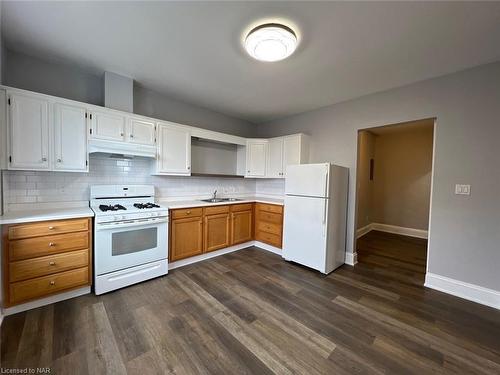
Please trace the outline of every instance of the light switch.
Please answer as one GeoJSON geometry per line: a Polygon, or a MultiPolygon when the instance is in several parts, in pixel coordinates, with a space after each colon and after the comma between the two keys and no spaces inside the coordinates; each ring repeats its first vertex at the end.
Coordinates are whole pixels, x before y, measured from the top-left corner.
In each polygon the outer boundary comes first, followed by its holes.
{"type": "Polygon", "coordinates": [[[470,195],[471,186],[468,184],[456,184],[455,187],[455,194],[460,195],[470,195]]]}

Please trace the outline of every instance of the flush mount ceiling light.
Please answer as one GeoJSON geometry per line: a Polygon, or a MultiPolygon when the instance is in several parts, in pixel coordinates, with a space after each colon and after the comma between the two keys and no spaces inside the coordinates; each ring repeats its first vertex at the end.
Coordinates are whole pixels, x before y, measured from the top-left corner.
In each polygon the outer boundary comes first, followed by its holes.
{"type": "Polygon", "coordinates": [[[284,25],[276,23],[266,23],[253,28],[246,37],[245,42],[245,47],[250,56],[258,60],[269,62],[279,61],[284,59],[291,55],[295,51],[298,41],[295,32],[290,28],[284,25]]]}

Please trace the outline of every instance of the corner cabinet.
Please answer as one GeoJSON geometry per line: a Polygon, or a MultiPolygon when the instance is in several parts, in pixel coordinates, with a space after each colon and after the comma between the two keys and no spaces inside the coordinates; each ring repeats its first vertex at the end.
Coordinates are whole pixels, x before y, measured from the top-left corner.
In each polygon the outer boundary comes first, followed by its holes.
{"type": "Polygon", "coordinates": [[[286,174],[286,166],[296,164],[303,164],[309,162],[309,154],[308,137],[304,134],[296,134],[292,135],[267,139],[250,139],[247,141],[246,168],[245,177],[262,178],[285,178],[286,174]]]}
{"type": "Polygon", "coordinates": [[[259,139],[250,139],[247,141],[246,160],[246,170],[245,177],[253,177],[262,178],[266,177],[266,164],[268,149],[268,141],[259,139]]]}
{"type": "Polygon", "coordinates": [[[158,122],[157,127],[157,141],[158,153],[156,163],[155,174],[176,175],[182,175],[189,176],[191,173],[191,137],[189,128],[169,123],[158,122]]]}

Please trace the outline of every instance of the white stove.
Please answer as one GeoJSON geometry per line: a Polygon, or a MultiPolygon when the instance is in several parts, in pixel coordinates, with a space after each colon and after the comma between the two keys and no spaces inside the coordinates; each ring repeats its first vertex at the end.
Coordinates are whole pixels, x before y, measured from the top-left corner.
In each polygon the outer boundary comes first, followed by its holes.
{"type": "Polygon", "coordinates": [[[168,270],[168,209],[154,202],[154,185],[96,185],[91,187],[90,196],[90,205],[95,214],[94,227],[94,276],[95,293],[100,294],[162,275],[167,274],[168,270]]]}

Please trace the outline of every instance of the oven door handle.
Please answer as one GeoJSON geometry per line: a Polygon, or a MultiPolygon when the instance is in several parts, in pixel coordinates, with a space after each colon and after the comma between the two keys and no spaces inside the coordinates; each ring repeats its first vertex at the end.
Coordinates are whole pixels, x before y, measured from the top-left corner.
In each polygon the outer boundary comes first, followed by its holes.
{"type": "Polygon", "coordinates": [[[142,226],[145,225],[154,225],[168,222],[168,218],[164,217],[162,218],[140,219],[120,222],[102,223],[98,223],[95,227],[96,231],[100,231],[114,229],[142,226]]]}

